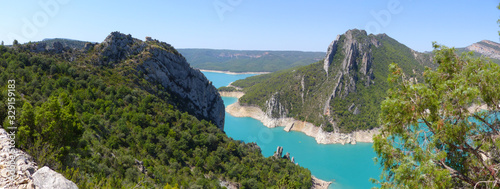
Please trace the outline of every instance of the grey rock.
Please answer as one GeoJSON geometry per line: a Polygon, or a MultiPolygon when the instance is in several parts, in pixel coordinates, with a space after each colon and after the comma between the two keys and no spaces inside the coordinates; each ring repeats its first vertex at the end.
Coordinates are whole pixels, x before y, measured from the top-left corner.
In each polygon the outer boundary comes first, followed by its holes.
{"type": "Polygon", "coordinates": [[[65,178],[65,177],[58,173],[45,166],[34,173],[33,177],[34,185],[42,189],[76,189],[78,188],[76,184],[65,178]]]}
{"type": "Polygon", "coordinates": [[[293,156],[291,159],[291,162],[295,164],[295,161],[293,156]]]}
{"type": "Polygon", "coordinates": [[[324,60],[324,69],[328,77],[328,71],[329,67],[333,60],[334,55],[335,55],[337,50],[337,46],[339,42],[340,38],[340,35],[337,35],[336,39],[333,41],[332,41],[327,50],[327,53],[324,60]]]}

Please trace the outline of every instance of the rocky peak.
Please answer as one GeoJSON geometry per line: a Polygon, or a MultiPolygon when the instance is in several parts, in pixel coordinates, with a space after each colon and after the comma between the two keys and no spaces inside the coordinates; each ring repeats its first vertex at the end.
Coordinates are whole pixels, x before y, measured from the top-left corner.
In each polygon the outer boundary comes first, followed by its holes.
{"type": "Polygon", "coordinates": [[[133,38],[130,34],[126,35],[122,33],[118,32],[113,32],[107,36],[105,40],[99,45],[98,49],[100,52],[100,57],[102,57],[102,63],[106,64],[112,62],[118,62],[128,57],[128,56],[137,54],[142,51],[145,45],[140,40],[133,38]]]}
{"type": "MultiPolygon", "coordinates": [[[[334,75],[337,82],[334,93],[338,94],[332,94],[332,97],[339,96],[347,96],[350,92],[354,92],[356,88],[356,84],[358,80],[364,80],[364,85],[369,86],[374,78],[372,66],[373,64],[373,58],[371,48],[374,47],[379,47],[381,44],[374,35],[367,35],[366,31],[354,29],[355,30],[349,30],[344,34],[336,39],[332,44],[336,44],[338,47],[329,47],[329,49],[335,49],[335,53],[340,53],[342,53],[344,57],[337,72],[329,75],[334,75]],[[339,52],[337,49],[343,49],[339,52]],[[357,77],[361,76],[361,78],[357,77]]],[[[333,50],[325,59],[325,65],[331,65],[335,55],[333,50]]]]}

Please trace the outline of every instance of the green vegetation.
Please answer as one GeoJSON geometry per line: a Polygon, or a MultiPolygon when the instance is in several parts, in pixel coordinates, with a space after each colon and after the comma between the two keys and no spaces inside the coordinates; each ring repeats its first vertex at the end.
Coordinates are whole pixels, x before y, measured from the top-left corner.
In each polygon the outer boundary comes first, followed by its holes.
{"type": "MultiPolygon", "coordinates": [[[[132,56],[111,65],[97,62],[106,60],[95,50],[88,52],[74,50],[58,54],[50,52],[40,53],[32,53],[26,44],[8,48],[0,45],[0,120],[5,127],[11,126],[7,122],[7,80],[16,80],[16,103],[18,131],[16,137],[16,146],[33,156],[39,167],[47,166],[61,173],[82,188],[221,188],[218,180],[225,180],[241,184],[241,188],[276,188],[281,185],[291,188],[311,188],[311,172],[284,159],[264,158],[256,144],[236,141],[228,137],[214,125],[205,120],[200,120],[188,113],[179,111],[183,99],[175,98],[158,84],[147,81],[135,68],[141,63],[140,56],[132,56]]],[[[169,50],[170,46],[160,46],[169,50]]],[[[151,42],[150,46],[159,44],[151,42]]]]}
{"type": "Polygon", "coordinates": [[[321,59],[325,56],[324,52],[311,52],[289,51],[249,51],[227,50],[199,49],[178,49],[192,66],[200,69],[217,70],[237,72],[272,72],[298,66],[308,65],[321,59]]]}
{"type": "Polygon", "coordinates": [[[381,176],[381,188],[497,188],[500,181],[499,169],[500,163],[500,141],[498,137],[500,129],[500,86],[497,81],[500,76],[500,66],[482,58],[474,58],[471,53],[465,53],[460,56],[455,53],[455,49],[451,49],[443,46],[435,45],[434,57],[439,66],[435,71],[428,69],[423,73],[425,83],[419,83],[409,80],[400,67],[395,64],[391,65],[389,80],[391,81],[391,86],[387,93],[388,97],[382,102],[380,118],[382,125],[381,134],[374,138],[374,148],[378,156],[378,161],[384,169],[381,176]],[[486,111],[474,112],[467,109],[474,104],[488,105],[486,111]]]}
{"type": "MultiPolygon", "coordinates": [[[[286,116],[313,123],[318,126],[322,125],[325,131],[333,131],[333,121],[341,132],[347,132],[378,127],[377,123],[380,112],[380,104],[385,97],[385,93],[389,86],[386,79],[389,73],[387,69],[392,62],[399,63],[408,76],[420,79],[419,73],[423,71],[425,66],[432,66],[429,55],[421,54],[415,56],[412,50],[384,34],[380,35],[367,35],[361,31],[355,29],[352,34],[362,50],[358,52],[359,56],[354,57],[356,62],[348,72],[341,70],[346,57],[343,47],[346,42],[345,34],[341,36],[337,46],[337,50],[328,71],[328,78],[323,67],[323,61],[317,62],[307,66],[293,68],[274,73],[250,77],[246,79],[233,82],[232,85],[243,88],[245,95],[239,100],[244,105],[257,105],[265,111],[269,108],[266,103],[270,98],[276,99],[286,111],[286,116]],[[371,53],[373,76],[366,76],[361,67],[363,56],[363,53],[371,53]],[[335,98],[330,99],[326,114],[324,107],[336,87],[335,98]],[[345,86],[355,85],[354,91],[348,91],[345,86]],[[369,43],[375,40],[381,42],[378,47],[369,43]]],[[[273,112],[273,116],[282,116],[277,114],[273,112]]]]}

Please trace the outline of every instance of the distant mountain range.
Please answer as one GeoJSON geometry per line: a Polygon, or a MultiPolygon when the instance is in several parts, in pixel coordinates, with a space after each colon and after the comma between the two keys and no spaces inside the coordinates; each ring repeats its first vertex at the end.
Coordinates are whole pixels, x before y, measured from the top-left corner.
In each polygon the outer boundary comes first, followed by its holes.
{"type": "Polygon", "coordinates": [[[325,52],[313,52],[291,51],[264,51],[242,50],[226,50],[204,49],[178,49],[179,51],[188,61],[194,68],[225,71],[240,72],[272,72],[293,67],[307,65],[321,60],[324,56],[325,52]]]}

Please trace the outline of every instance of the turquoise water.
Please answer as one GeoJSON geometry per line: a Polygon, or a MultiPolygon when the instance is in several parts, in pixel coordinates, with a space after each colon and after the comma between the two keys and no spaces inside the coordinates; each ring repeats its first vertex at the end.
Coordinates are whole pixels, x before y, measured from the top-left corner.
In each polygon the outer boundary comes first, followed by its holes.
{"type": "Polygon", "coordinates": [[[252,76],[256,75],[254,74],[228,74],[212,72],[202,72],[213,84],[216,88],[218,88],[222,86],[226,86],[230,84],[230,83],[240,79],[243,79],[252,76]]]}
{"type": "MultiPolygon", "coordinates": [[[[327,144],[317,144],[314,138],[308,136],[301,132],[284,132],[283,127],[271,128],[265,127],[260,121],[250,118],[238,118],[226,113],[225,127],[225,131],[229,137],[247,142],[255,142],[261,147],[263,155],[267,157],[272,156],[278,146],[283,146],[284,154],[288,151],[299,165],[309,169],[313,175],[323,180],[334,182],[329,188],[370,188],[374,185],[368,180],[371,178],[379,178],[380,172],[379,166],[374,163],[373,159],[376,155],[372,148],[372,143],[359,143],[355,145],[327,144]]],[[[231,75],[219,73],[205,73],[208,79],[211,80],[216,87],[224,86],[235,80],[246,77],[242,75],[231,75]]],[[[235,102],[238,99],[230,97],[222,97],[226,106],[235,102]]]]}

